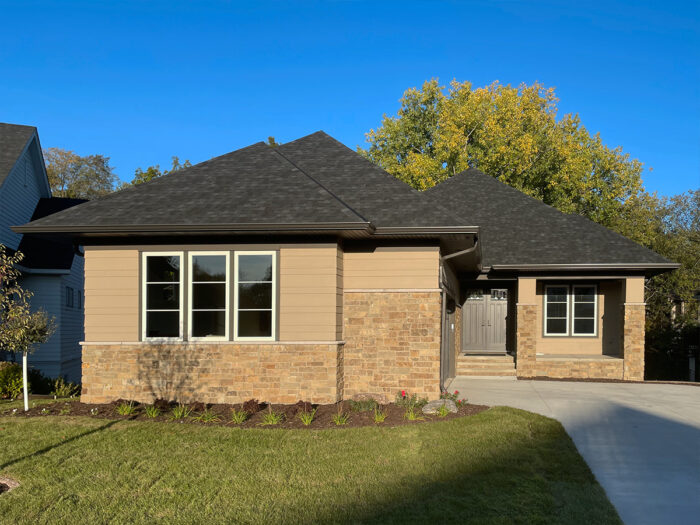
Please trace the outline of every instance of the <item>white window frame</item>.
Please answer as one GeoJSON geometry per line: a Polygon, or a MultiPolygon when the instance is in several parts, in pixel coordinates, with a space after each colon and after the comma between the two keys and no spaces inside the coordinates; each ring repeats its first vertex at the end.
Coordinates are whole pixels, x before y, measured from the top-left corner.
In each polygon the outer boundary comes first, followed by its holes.
{"type": "MultiPolygon", "coordinates": [[[[187,275],[188,279],[188,324],[188,340],[195,341],[225,341],[229,340],[230,333],[229,329],[230,321],[230,290],[231,286],[230,273],[230,251],[192,251],[188,253],[188,270],[187,275]],[[194,273],[193,256],[225,256],[226,263],[225,294],[225,336],[214,336],[196,337],[192,335],[193,291],[193,287],[194,283],[193,278],[194,273]]],[[[211,283],[222,283],[219,281],[207,281],[211,283]]],[[[201,312],[207,310],[197,310],[201,312]]],[[[220,310],[210,310],[214,312],[220,310]]]]}
{"type": "Polygon", "coordinates": [[[571,306],[570,295],[571,286],[564,284],[552,284],[548,285],[545,285],[544,298],[544,335],[552,337],[566,337],[570,336],[570,328],[571,314],[570,310],[571,306]],[[566,288],[566,333],[552,333],[548,332],[547,326],[549,302],[547,299],[548,295],[547,290],[551,288],[566,288]]]}
{"type": "MultiPolygon", "coordinates": [[[[185,263],[184,252],[180,251],[166,251],[162,252],[142,252],[141,276],[142,300],[142,309],[141,316],[142,322],[142,340],[152,342],[178,342],[183,341],[184,297],[184,283],[185,263]],[[177,256],[180,258],[179,301],[179,337],[147,337],[147,311],[158,311],[160,310],[148,310],[147,305],[147,284],[158,284],[158,282],[149,283],[147,280],[147,258],[151,256],[177,256]]],[[[164,284],[172,284],[170,283],[161,283],[164,284]]]]}
{"type": "Polygon", "coordinates": [[[234,341],[276,341],[277,332],[277,288],[278,284],[277,279],[277,251],[234,251],[234,341]],[[271,336],[267,337],[242,337],[238,335],[239,292],[239,259],[241,255],[272,255],[272,276],[271,327],[271,336]]]}
{"type": "MultiPolygon", "coordinates": [[[[571,286],[570,310],[571,322],[571,336],[578,337],[597,337],[598,331],[598,288],[596,284],[578,284],[571,286]],[[594,292],[594,318],[593,316],[594,326],[593,333],[575,333],[575,305],[576,304],[575,297],[577,288],[588,288],[593,286],[594,292]]],[[[589,318],[580,318],[584,320],[589,318]]]]}

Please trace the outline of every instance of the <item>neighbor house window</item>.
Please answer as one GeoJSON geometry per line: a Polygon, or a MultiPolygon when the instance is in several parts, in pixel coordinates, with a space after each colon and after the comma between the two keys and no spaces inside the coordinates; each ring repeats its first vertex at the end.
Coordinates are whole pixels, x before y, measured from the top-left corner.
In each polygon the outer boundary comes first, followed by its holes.
{"type": "Polygon", "coordinates": [[[74,306],[74,289],[71,287],[66,286],[66,307],[73,308],[74,306]]]}
{"type": "Polygon", "coordinates": [[[240,340],[250,339],[271,340],[275,339],[276,277],[276,252],[235,252],[235,306],[234,310],[235,328],[235,339],[240,340]]]}
{"type": "Polygon", "coordinates": [[[182,305],[183,291],[182,280],[183,276],[182,267],[182,253],[143,253],[143,273],[144,278],[142,299],[143,303],[143,339],[169,339],[182,337],[182,305]]]}
{"type": "Polygon", "coordinates": [[[597,285],[545,285],[544,322],[544,336],[595,336],[597,332],[597,285]]]}
{"type": "Polygon", "coordinates": [[[573,285],[571,295],[573,308],[572,315],[573,319],[572,326],[572,335],[577,336],[592,336],[596,334],[597,302],[596,303],[597,291],[595,285],[573,285]]]}
{"type": "Polygon", "coordinates": [[[189,254],[189,305],[188,330],[190,339],[206,338],[215,339],[228,339],[229,329],[229,253],[193,252],[189,254]]]}

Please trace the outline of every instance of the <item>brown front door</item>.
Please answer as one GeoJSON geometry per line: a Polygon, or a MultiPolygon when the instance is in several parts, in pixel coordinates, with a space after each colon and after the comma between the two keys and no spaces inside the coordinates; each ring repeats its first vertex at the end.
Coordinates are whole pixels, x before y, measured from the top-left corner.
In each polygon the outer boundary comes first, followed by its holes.
{"type": "Polygon", "coordinates": [[[508,299],[508,289],[488,289],[486,290],[471,290],[464,304],[463,309],[462,351],[468,353],[506,353],[506,323],[508,299]]]}

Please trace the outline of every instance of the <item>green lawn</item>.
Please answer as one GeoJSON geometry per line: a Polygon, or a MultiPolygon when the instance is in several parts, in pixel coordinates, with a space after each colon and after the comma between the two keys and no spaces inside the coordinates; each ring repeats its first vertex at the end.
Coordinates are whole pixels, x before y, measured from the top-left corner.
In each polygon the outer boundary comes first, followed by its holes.
{"type": "Polygon", "coordinates": [[[171,423],[156,423],[69,417],[0,417],[0,476],[11,476],[22,484],[19,488],[0,496],[0,520],[4,523],[124,523],[147,522],[176,523],[447,523],[621,523],[614,510],[559,422],[526,412],[507,408],[495,408],[474,416],[443,422],[389,428],[373,427],[316,431],[242,429],[171,423]]]}

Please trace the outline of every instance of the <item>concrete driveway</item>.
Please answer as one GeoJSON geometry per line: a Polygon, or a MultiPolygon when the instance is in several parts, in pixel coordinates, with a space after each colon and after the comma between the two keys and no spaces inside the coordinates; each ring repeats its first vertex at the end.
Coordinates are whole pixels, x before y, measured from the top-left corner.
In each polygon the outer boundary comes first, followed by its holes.
{"type": "Polygon", "coordinates": [[[688,385],[600,383],[586,382],[522,381],[457,377],[450,386],[450,390],[459,390],[471,403],[517,407],[557,419],[562,423],[626,524],[677,525],[700,524],[700,387],[688,385]]]}

